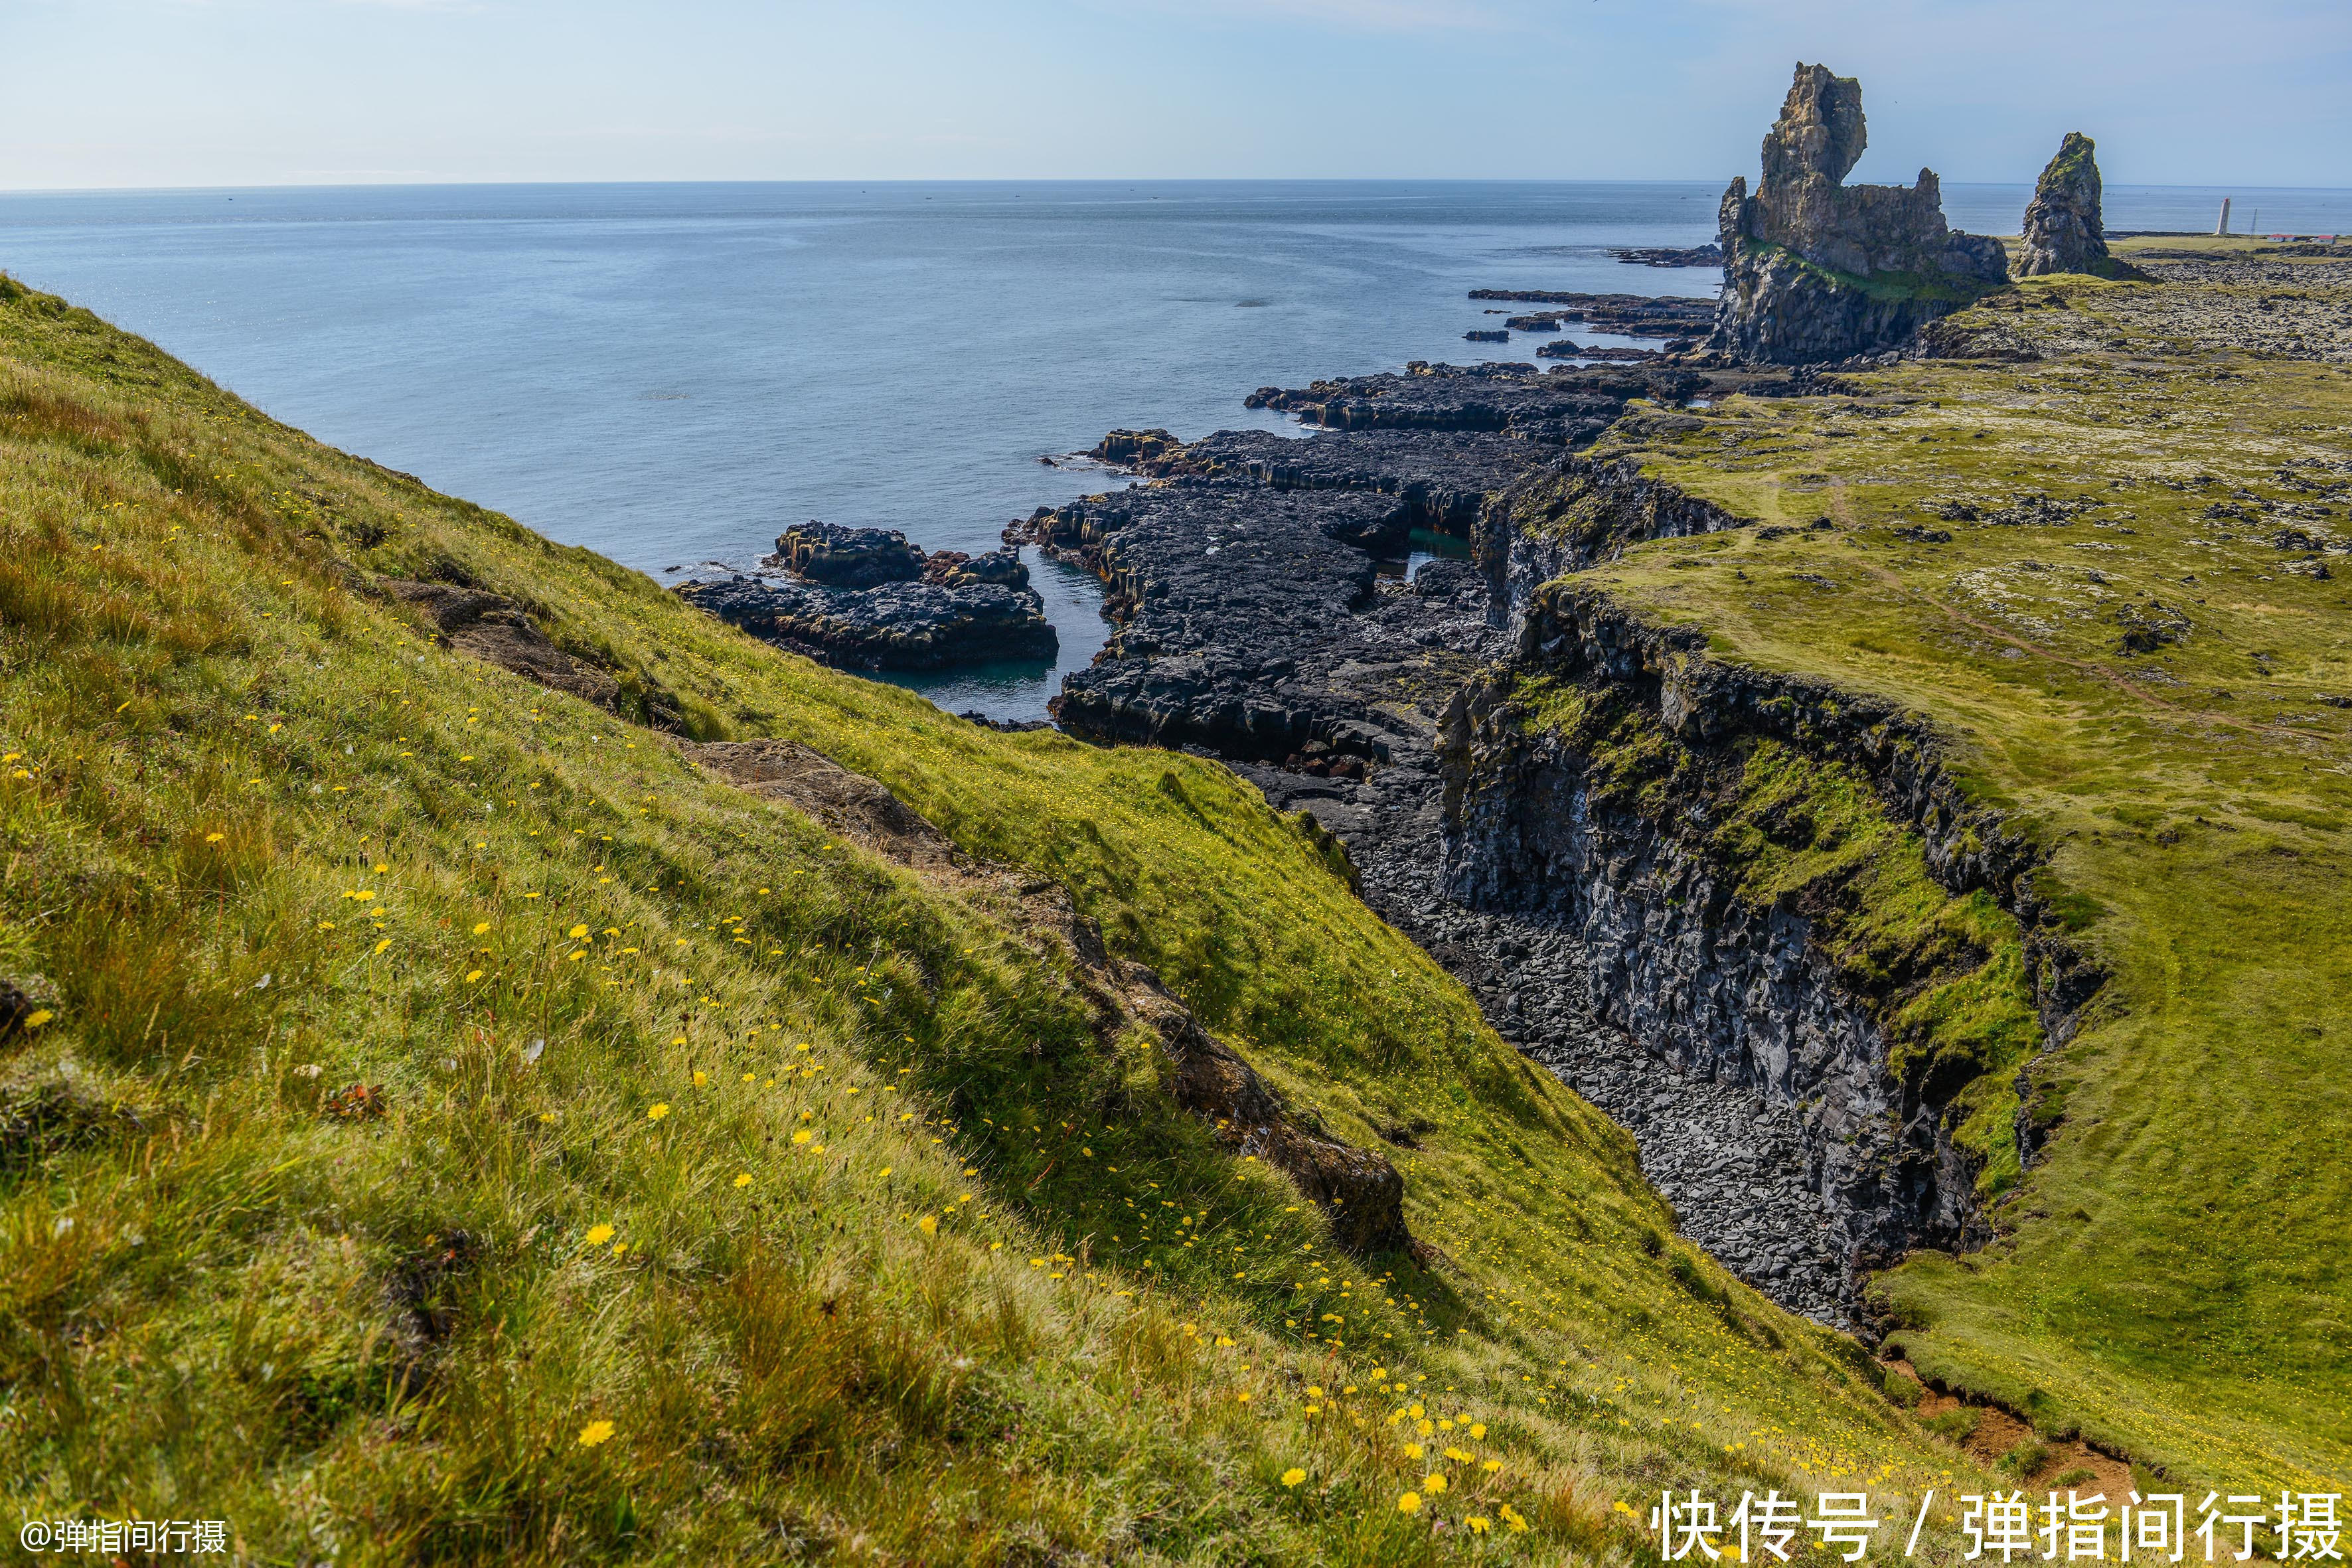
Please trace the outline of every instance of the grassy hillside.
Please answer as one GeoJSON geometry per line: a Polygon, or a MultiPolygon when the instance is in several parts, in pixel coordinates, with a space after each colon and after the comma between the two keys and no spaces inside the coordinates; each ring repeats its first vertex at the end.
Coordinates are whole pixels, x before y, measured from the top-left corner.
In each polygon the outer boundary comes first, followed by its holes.
{"type": "Polygon", "coordinates": [[[895,689],[829,673],[707,621],[633,573],[308,440],[92,317],[0,279],[0,970],[24,997],[0,1057],[0,1482],[18,1517],[220,1517],[257,1559],[1218,1561],[1407,1563],[1459,1555],[1543,1562],[1635,1551],[1644,1491],[1869,1482],[1887,1502],[1975,1472],[1903,1409],[1853,1345],[1780,1312],[1676,1243],[1622,1136],[1496,1040],[1457,985],[1359,905],[1314,838],[1213,763],[971,727],[895,689]],[[1339,1135],[1370,1148],[1399,1120],[1433,1127],[1398,1158],[1411,1224],[1438,1261],[1335,1256],[1316,1210],[1172,1108],[1140,1042],[1096,1039],[1065,952],[696,766],[693,738],[791,736],[887,784],[965,847],[1061,882],[1104,930],[1339,1135]],[[389,576],[471,584],[520,600],[554,641],[618,680],[617,714],[457,653],[375,583],[389,576]]]}
{"type": "Polygon", "coordinates": [[[1652,473],[1767,526],[1645,546],[1585,578],[1661,619],[1705,627],[1717,655],[1898,697],[1959,737],[1971,787],[2053,848],[2042,887],[2113,978],[2074,1042],[2026,1068],[2028,1113],[2055,1137],[1995,1215],[2001,1239],[1977,1258],[1917,1257],[1878,1285],[1921,1369],[2198,1481],[2315,1487],[2352,1478],[2351,1176],[2341,1156],[2352,1122],[2352,647],[2351,368],[2293,356],[2300,327],[2352,299],[2340,267],[2292,281],[2037,279],[1955,320],[1958,331],[2038,359],[1928,361],[1856,378],[1858,396],[1725,403],[1628,421],[1612,441],[1652,473]]]}

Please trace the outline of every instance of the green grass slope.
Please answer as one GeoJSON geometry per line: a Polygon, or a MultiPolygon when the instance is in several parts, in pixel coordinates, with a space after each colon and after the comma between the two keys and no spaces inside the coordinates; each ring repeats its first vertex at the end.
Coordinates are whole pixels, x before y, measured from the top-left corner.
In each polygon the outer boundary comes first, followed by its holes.
{"type": "MultiPolygon", "coordinates": [[[[1612,446],[1654,475],[1767,527],[1646,545],[1583,578],[1662,620],[1705,627],[1716,655],[1899,697],[1957,736],[1971,788],[2053,848],[2042,886],[2112,977],[2075,1040],[2026,1067],[2030,1114],[2055,1137],[1994,1215],[2000,1239],[1979,1257],[1917,1256],[1877,1286],[1920,1369],[2205,1484],[2340,1485],[2352,1475],[2352,1177],[2343,1158],[2352,1106],[2352,566],[2325,549],[2352,540],[2341,491],[2352,471],[2352,369],[2228,344],[2240,323],[2263,321],[2277,283],[2108,281],[2040,279],[1954,321],[2043,359],[1927,361],[1856,378],[1860,396],[1772,401],[1736,397],[1697,414],[1654,412],[1622,425],[1612,446]]],[[[2343,301],[2352,290],[2315,271],[2296,294],[2343,301]]]]}
{"type": "Polygon", "coordinates": [[[308,440],[92,317],[0,278],[0,968],[32,1007],[0,1039],[0,1478],[18,1517],[223,1518],[255,1559],[1418,1562],[1459,1556],[1549,1562],[1635,1553],[1644,1491],[1869,1484],[1887,1504],[1976,1472],[1903,1410],[1853,1345],[1781,1313],[1676,1243],[1622,1136],[1496,1040],[1459,986],[1355,900],[1316,838],[1213,763],[979,730],[894,689],[815,668],[694,614],[643,577],[308,440]],[[1066,953],[695,766],[690,742],[635,721],[665,713],[700,738],[790,735],[884,781],[969,849],[1049,877],[1303,1106],[1359,1144],[1411,1118],[1434,1128],[1397,1157],[1433,1266],[1335,1255],[1314,1208],[1173,1110],[1141,1042],[1095,1039],[1066,953]],[[616,714],[455,653],[372,584],[383,575],[472,584],[520,600],[557,643],[620,679],[616,714]]]}

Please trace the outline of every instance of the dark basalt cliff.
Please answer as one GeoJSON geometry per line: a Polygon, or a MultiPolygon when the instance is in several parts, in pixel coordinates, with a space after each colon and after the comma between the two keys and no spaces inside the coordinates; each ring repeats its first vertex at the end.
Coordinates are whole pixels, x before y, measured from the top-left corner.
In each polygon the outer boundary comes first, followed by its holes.
{"type": "Polygon", "coordinates": [[[1843,358],[1901,344],[1927,321],[1948,313],[2007,280],[2007,258],[2000,241],[1951,230],[1942,216],[1938,178],[1924,168],[1914,187],[1843,185],[1867,141],[1859,85],[1820,66],[1800,65],[1780,117],[1763,143],[1761,181],[1751,196],[1744,177],[1735,178],[1724,197],[1719,219],[1727,283],[1713,330],[1713,347],[1743,360],[1793,363],[1843,358]]]}
{"type": "MultiPolygon", "coordinates": [[[[1885,814],[1916,835],[1927,872],[1952,900],[1985,894],[2022,930],[2021,978],[2032,1002],[2010,1032],[2037,1035],[2025,1051],[2066,1039],[2100,978],[2064,941],[2033,889],[2039,849],[1966,797],[1928,725],[1892,705],[1810,681],[1714,663],[1696,633],[1640,623],[1602,595],[1561,582],[1535,595],[1511,667],[1471,683],[1446,716],[1445,891],[1466,907],[1507,911],[1550,931],[1550,988],[1569,991],[1675,1075],[1641,1074],[1540,1028],[1529,1049],[1643,1138],[1644,1158],[1685,1173],[1660,1172],[1688,1230],[1744,1277],[1814,1315],[1843,1321],[1854,1310],[1864,1274],[1918,1247],[1961,1250],[1990,1237],[1975,1186],[1985,1158],[1958,1138],[1983,1075],[2015,1065],[1979,1040],[1929,1040],[1905,1034],[1903,1005],[1945,983],[1983,984],[2003,963],[1964,942],[1940,940],[1851,963],[1833,936],[1859,921],[1854,886],[1830,878],[1761,901],[1743,892],[1754,853],[1726,848],[1756,747],[1766,744],[1866,779],[1885,814]],[[1721,1164],[1794,1172],[1803,1198],[1818,1204],[1818,1227],[1775,1226],[1770,1207],[1688,1180],[1721,1164]],[[1566,733],[1532,721],[1519,687],[1531,675],[1580,693],[1582,722],[1566,733]],[[1745,1097],[1750,1114],[1725,1117],[1723,1103],[1745,1097]]],[[[1800,801],[1760,813],[1763,832],[1812,851],[1825,829],[1800,801]]],[[[2025,1106],[1995,1138],[2012,1138],[2029,1163],[2043,1131],[2025,1106]]],[[[1655,494],[1630,502],[1643,512],[1659,510],[1655,494]]]]}

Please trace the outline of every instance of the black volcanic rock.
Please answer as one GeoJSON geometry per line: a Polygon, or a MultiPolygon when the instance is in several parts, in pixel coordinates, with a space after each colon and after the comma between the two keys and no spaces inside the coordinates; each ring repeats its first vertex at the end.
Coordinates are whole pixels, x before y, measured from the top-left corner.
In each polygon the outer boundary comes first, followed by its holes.
{"type": "Polygon", "coordinates": [[[810,581],[838,587],[862,589],[889,582],[910,581],[922,575],[926,556],[898,530],[854,528],[813,521],[786,530],[777,540],[777,554],[782,567],[810,581]]]}
{"type": "Polygon", "coordinates": [[[1028,569],[1014,549],[1007,548],[976,555],[953,551],[935,552],[928,555],[923,580],[952,588],[993,584],[1016,589],[1027,588],[1030,579],[1028,569]]]}
{"type": "Polygon", "coordinates": [[[1509,320],[1507,324],[1517,327],[1523,321],[1548,321],[1551,326],[1527,330],[1554,330],[1565,322],[1579,322],[1592,330],[1628,337],[1702,337],[1713,328],[1717,303],[1710,298],[1528,290],[1475,289],[1467,296],[1472,300],[1513,301],[1553,305],[1562,309],[1509,320]]]}
{"type": "Polygon", "coordinates": [[[1472,330],[1462,334],[1465,341],[1486,342],[1507,342],[1511,333],[1507,330],[1472,330]]]}
{"type": "Polygon", "coordinates": [[[866,589],[841,589],[818,584],[736,575],[719,582],[682,584],[676,591],[688,602],[754,635],[834,665],[873,669],[928,669],[978,660],[1048,658],[1057,650],[1057,639],[1035,592],[998,583],[889,582],[866,589]]]}
{"type": "Polygon", "coordinates": [[[1165,456],[1181,445],[1169,431],[1157,427],[1144,430],[1116,429],[1111,431],[1087,455],[1100,461],[1128,467],[1144,467],[1165,456]]]}
{"type": "Polygon", "coordinates": [[[1538,372],[1531,366],[1501,364],[1464,367],[1413,362],[1405,372],[1315,383],[1304,389],[1261,388],[1245,398],[1245,405],[1293,412],[1308,423],[1342,430],[1391,429],[1503,431],[1524,439],[1556,445],[1588,440],[1612,421],[1627,400],[1640,395],[1677,402],[1696,388],[1700,378],[1688,373],[1538,372]]]}
{"type": "Polygon", "coordinates": [[[1689,248],[1649,247],[1612,247],[1609,253],[1621,262],[1669,268],[1712,267],[1719,267],[1725,258],[1720,244],[1710,243],[1689,248]]]}
{"type": "MultiPolygon", "coordinates": [[[[1664,358],[1666,351],[1648,350],[1622,346],[1601,346],[1580,345],[1571,339],[1561,339],[1539,345],[1535,352],[1538,357],[1559,358],[1573,358],[1609,363],[1640,363],[1664,358]]],[[[1690,347],[1689,342],[1685,339],[1678,343],[1681,348],[1690,347]]]]}
{"type": "Polygon", "coordinates": [[[2102,217],[2102,183],[2095,159],[2095,143],[2082,133],[2070,132],[2041,176],[2024,217],[2018,270],[2021,277],[2057,273],[2098,273],[2110,262],[2102,217]]]}
{"type": "Polygon", "coordinates": [[[1377,555],[1402,556],[1410,526],[1407,507],[1396,497],[1336,490],[1280,490],[1246,480],[1179,479],[1040,510],[1023,530],[1027,538],[1086,564],[1111,586],[1108,611],[1125,622],[1093,667],[1068,676],[1052,709],[1066,730],[1097,740],[1210,747],[1228,754],[1278,760],[1313,740],[1374,755],[1371,731],[1359,732],[1360,711],[1283,696],[1280,688],[1300,665],[1347,645],[1351,621],[1376,597],[1377,555]]]}
{"type": "Polygon", "coordinates": [[[1733,179],[1719,211],[1727,283],[1714,331],[1713,346],[1739,359],[1791,364],[1842,358],[1901,344],[1926,322],[1960,308],[2008,280],[2006,254],[1999,241],[1950,229],[1942,216],[1938,178],[1924,168],[1915,186],[1847,186],[1842,183],[1867,143],[1858,81],[1836,77],[1824,67],[1800,65],[1780,117],[1763,143],[1761,183],[1750,197],[1744,176],[1733,179]]]}
{"type": "Polygon", "coordinates": [[[1360,490],[1393,496],[1405,502],[1411,524],[1467,537],[1487,496],[1504,489],[1539,465],[1543,452],[1505,434],[1479,431],[1411,431],[1378,429],[1331,431],[1303,439],[1263,430],[1222,430],[1179,449],[1155,470],[1158,474],[1253,479],[1277,489],[1360,490]]]}

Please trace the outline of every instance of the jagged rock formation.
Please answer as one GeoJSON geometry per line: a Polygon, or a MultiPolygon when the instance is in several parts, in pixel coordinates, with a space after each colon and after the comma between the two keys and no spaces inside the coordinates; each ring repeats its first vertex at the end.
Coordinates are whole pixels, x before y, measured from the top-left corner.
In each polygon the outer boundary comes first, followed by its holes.
{"type": "Polygon", "coordinates": [[[2110,261],[2104,234],[2101,179],[2095,159],[2095,142],[2079,132],[2070,132],[2041,176],[2023,221],[2021,247],[2018,268],[2021,277],[2057,273],[2097,273],[2110,261]]]}
{"type": "Polygon", "coordinates": [[[688,581],[675,591],[699,607],[757,636],[824,662],[853,668],[926,669],[980,660],[1051,658],[1059,642],[1014,549],[973,555],[952,551],[929,555],[895,530],[849,528],[813,521],[789,529],[778,538],[774,563],[792,574],[788,580],[738,574],[718,582],[688,581]]]}
{"type": "Polygon", "coordinates": [[[1923,168],[1916,186],[1847,186],[1842,183],[1867,144],[1859,83],[1801,63],[1780,117],[1762,145],[1762,179],[1752,197],[1742,176],[1727,188],[1719,216],[1727,283],[1715,322],[1712,346],[1744,360],[1794,363],[1842,358],[1895,346],[1929,321],[1952,311],[2008,280],[2006,254],[1998,240],[1951,230],[1942,216],[1938,177],[1923,168]]]}

